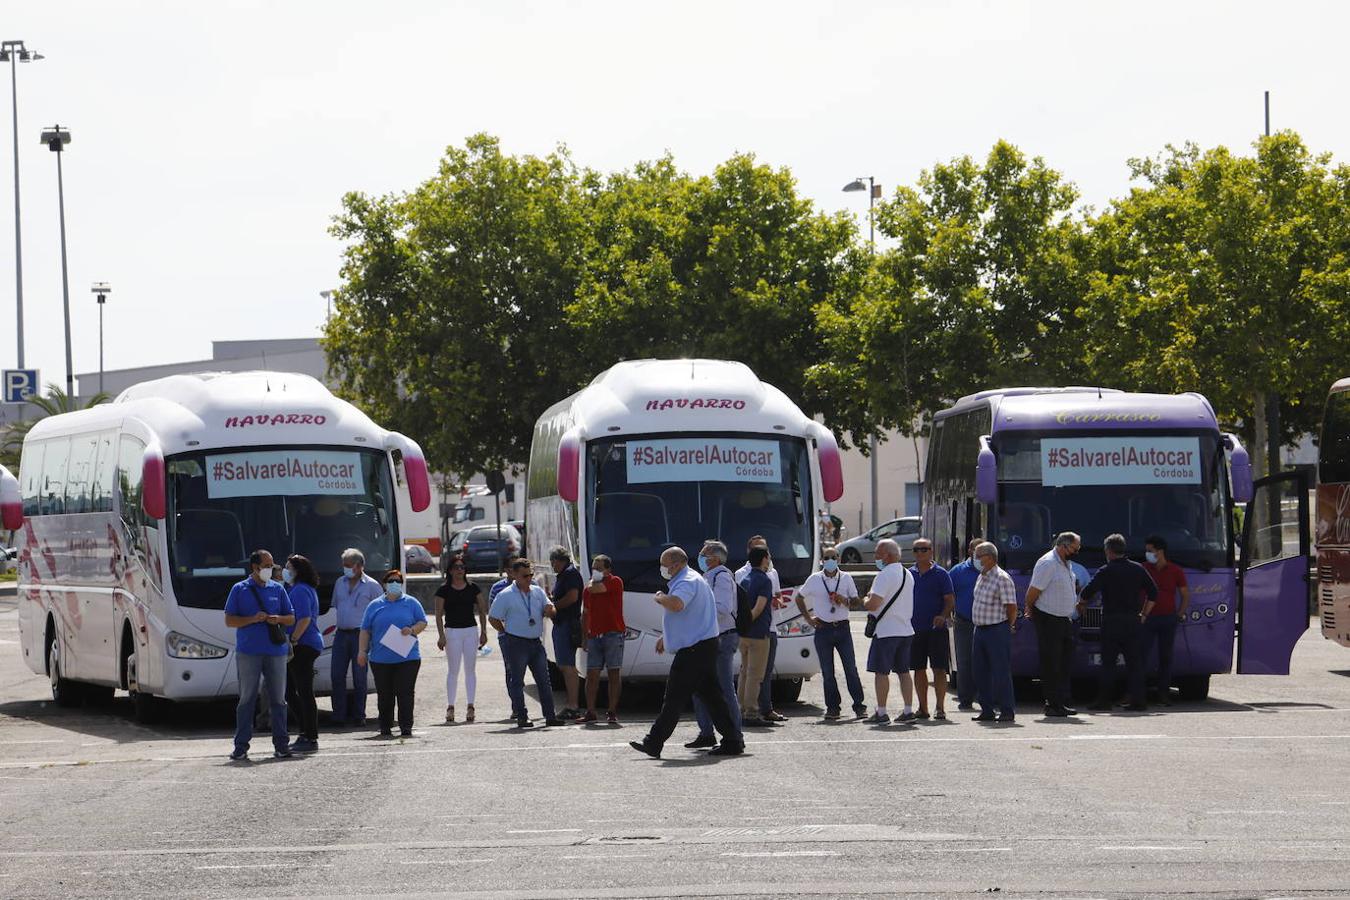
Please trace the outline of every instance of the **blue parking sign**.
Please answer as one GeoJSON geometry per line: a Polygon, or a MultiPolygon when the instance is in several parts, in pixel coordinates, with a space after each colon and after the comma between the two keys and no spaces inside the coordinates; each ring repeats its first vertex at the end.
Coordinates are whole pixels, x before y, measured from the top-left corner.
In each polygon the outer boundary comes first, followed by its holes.
{"type": "Polygon", "coordinates": [[[3,397],[5,403],[17,403],[24,402],[38,393],[39,373],[36,369],[14,369],[10,370],[2,370],[3,388],[3,397]]]}

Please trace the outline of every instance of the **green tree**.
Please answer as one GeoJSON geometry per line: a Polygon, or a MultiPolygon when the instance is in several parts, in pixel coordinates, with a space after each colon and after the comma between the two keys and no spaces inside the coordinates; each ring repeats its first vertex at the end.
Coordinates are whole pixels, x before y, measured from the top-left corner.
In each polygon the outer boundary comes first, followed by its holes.
{"type": "Polygon", "coordinates": [[[1255,156],[1236,156],[1222,146],[1205,152],[1191,144],[1129,163],[1138,186],[1091,222],[1084,264],[1091,272],[1082,312],[1084,320],[1083,360],[1100,381],[1125,388],[1171,392],[1197,389],[1208,396],[1223,419],[1238,422],[1265,458],[1267,400],[1273,394],[1279,397],[1280,429],[1269,441],[1287,442],[1315,429],[1329,383],[1343,371],[1350,278],[1350,169],[1330,167],[1330,156],[1311,154],[1296,133],[1284,132],[1255,142],[1255,156]]]}
{"type": "Polygon", "coordinates": [[[38,409],[39,415],[15,423],[6,428],[0,441],[0,462],[17,475],[24,441],[33,426],[47,417],[90,408],[108,402],[111,396],[105,392],[97,393],[82,404],[75,398],[69,395],[55,383],[47,383],[45,395],[34,395],[27,401],[38,409]]]}

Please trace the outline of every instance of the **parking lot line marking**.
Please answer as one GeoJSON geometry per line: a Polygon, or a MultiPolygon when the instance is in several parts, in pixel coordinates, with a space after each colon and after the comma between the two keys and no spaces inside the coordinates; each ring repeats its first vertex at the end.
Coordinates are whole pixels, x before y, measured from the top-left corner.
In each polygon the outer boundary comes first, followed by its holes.
{"type": "Polygon", "coordinates": [[[774,851],[752,852],[724,852],[720,855],[724,857],[747,858],[771,858],[794,857],[824,857],[841,855],[836,851],[823,850],[815,851],[805,850],[801,851],[774,851]]]}
{"type": "Polygon", "coordinates": [[[1098,850],[1109,851],[1188,851],[1202,849],[1195,846],[1173,846],[1151,845],[1106,845],[1097,847],[1098,850]]]}
{"type": "Polygon", "coordinates": [[[506,834],[538,834],[561,833],[572,833],[581,832],[583,829],[575,828],[557,828],[553,829],[533,829],[507,830],[506,834]]]}
{"type": "Polygon", "coordinates": [[[981,852],[1010,852],[1014,849],[1010,847],[985,847],[983,848],[956,848],[947,850],[946,852],[974,853],[981,852]]]}

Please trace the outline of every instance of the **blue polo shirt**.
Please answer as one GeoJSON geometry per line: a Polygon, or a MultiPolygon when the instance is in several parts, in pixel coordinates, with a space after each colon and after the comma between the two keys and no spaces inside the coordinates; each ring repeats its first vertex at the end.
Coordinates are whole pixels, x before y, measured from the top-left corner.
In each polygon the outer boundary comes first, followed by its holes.
{"type": "Polygon", "coordinates": [[[971,559],[967,558],[953,567],[948,573],[955,597],[955,612],[967,620],[971,620],[975,585],[980,575],[980,570],[971,559]]]}
{"type": "MultiPolygon", "coordinates": [[[[303,646],[309,647],[321,653],[324,646],[322,636],[317,623],[319,615],[319,601],[317,591],[310,585],[303,583],[296,583],[289,588],[288,593],[297,622],[306,616],[310,620],[304,632],[299,636],[297,643],[303,646]]],[[[295,625],[287,627],[287,633],[294,637],[295,625]]]]}
{"type": "Polygon", "coordinates": [[[539,585],[531,585],[527,594],[523,593],[516,584],[512,584],[499,592],[490,605],[489,616],[504,623],[506,633],[519,638],[530,639],[541,639],[543,628],[543,611],[548,602],[548,596],[539,585]]]}
{"type": "MultiPolygon", "coordinates": [[[[270,615],[284,616],[293,614],[294,610],[284,588],[274,580],[263,586],[250,576],[232,587],[225,604],[224,614],[238,616],[252,616],[261,610],[270,615]]],[[[275,644],[270,640],[266,623],[255,622],[236,629],[236,651],[242,654],[287,656],[289,651],[286,643],[275,644]]]]}
{"type": "Polygon", "coordinates": [[[739,584],[749,594],[752,610],[759,597],[767,597],[769,600],[760,616],[752,621],[749,631],[744,636],[748,638],[767,638],[771,636],[773,615],[772,608],[774,593],[771,580],[764,571],[752,567],[739,584]]]}
{"type": "Polygon", "coordinates": [[[943,612],[945,594],[955,593],[948,571],[934,563],[926,573],[921,574],[917,566],[910,567],[910,573],[914,580],[914,594],[911,624],[916,632],[934,630],[933,619],[943,612]]]}
{"type": "Polygon", "coordinates": [[[685,606],[678,613],[664,608],[663,625],[663,638],[666,653],[671,654],[718,635],[716,603],[711,589],[703,577],[686,565],[670,579],[667,593],[682,600],[685,606]]]}
{"type": "Polygon", "coordinates": [[[406,657],[400,656],[397,652],[381,643],[380,639],[392,625],[399,629],[428,621],[420,601],[405,594],[395,601],[383,596],[367,604],[360,628],[370,632],[370,648],[367,655],[370,662],[382,664],[394,664],[420,659],[420,651],[416,642],[406,657]]]}

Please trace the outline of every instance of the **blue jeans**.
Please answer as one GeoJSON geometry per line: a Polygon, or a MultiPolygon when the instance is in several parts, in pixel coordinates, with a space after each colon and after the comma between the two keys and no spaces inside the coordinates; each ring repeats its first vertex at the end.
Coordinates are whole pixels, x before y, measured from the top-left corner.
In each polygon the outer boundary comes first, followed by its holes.
{"type": "MultiPolygon", "coordinates": [[[[726,699],[729,711],[738,731],[741,727],[741,714],[734,681],[735,673],[733,662],[739,647],[739,635],[733,628],[718,637],[716,664],[716,672],[719,685],[726,699]]],[[[711,714],[700,697],[695,693],[693,701],[694,709],[699,728],[699,736],[714,736],[714,725],[711,714]]]]}
{"type": "Polygon", "coordinates": [[[334,632],[331,662],[331,703],[334,723],[351,722],[358,723],[365,721],[366,713],[367,681],[368,667],[355,664],[359,646],[359,630],[349,632],[338,630],[334,632]],[[349,667],[352,673],[353,689],[349,694],[347,687],[347,675],[349,667]]]}
{"type": "Polygon", "coordinates": [[[517,721],[528,718],[524,695],[524,677],[527,669],[532,676],[539,694],[543,715],[546,720],[555,718],[555,710],[547,657],[543,642],[539,639],[529,639],[503,633],[501,641],[508,693],[511,701],[512,715],[517,721]]]}
{"type": "Polygon", "coordinates": [[[972,645],[975,626],[972,621],[957,614],[954,618],[954,639],[956,654],[957,677],[956,684],[958,703],[964,707],[973,704],[976,695],[974,674],[972,666],[972,645]]]}
{"type": "Polygon", "coordinates": [[[287,656],[236,653],[239,699],[236,711],[235,749],[247,752],[253,733],[253,721],[261,680],[266,681],[274,748],[284,751],[288,745],[286,691],[286,678],[287,656]]]}
{"type": "Polygon", "coordinates": [[[1144,633],[1145,647],[1144,645],[1142,664],[1146,665],[1151,646],[1156,642],[1158,659],[1157,680],[1157,689],[1161,699],[1167,700],[1171,684],[1171,676],[1175,638],[1179,623],[1176,614],[1161,614],[1146,618],[1144,633]]]}
{"type": "Polygon", "coordinates": [[[820,664],[827,710],[839,710],[842,700],[837,682],[834,657],[837,652],[843,668],[848,691],[855,707],[863,705],[865,701],[863,689],[856,665],[855,652],[848,620],[834,624],[822,623],[822,627],[815,630],[813,639],[820,664]]]}
{"type": "Polygon", "coordinates": [[[769,640],[769,654],[764,678],[762,682],[759,697],[759,709],[762,716],[766,716],[773,710],[772,699],[772,681],[774,672],[778,639],[777,630],[773,629],[770,633],[769,640]]]}
{"type": "Polygon", "coordinates": [[[1009,626],[1005,621],[997,624],[975,626],[972,644],[973,670],[981,712],[991,714],[997,708],[1003,716],[1015,715],[1015,702],[1010,662],[1011,634],[1009,626]]]}

